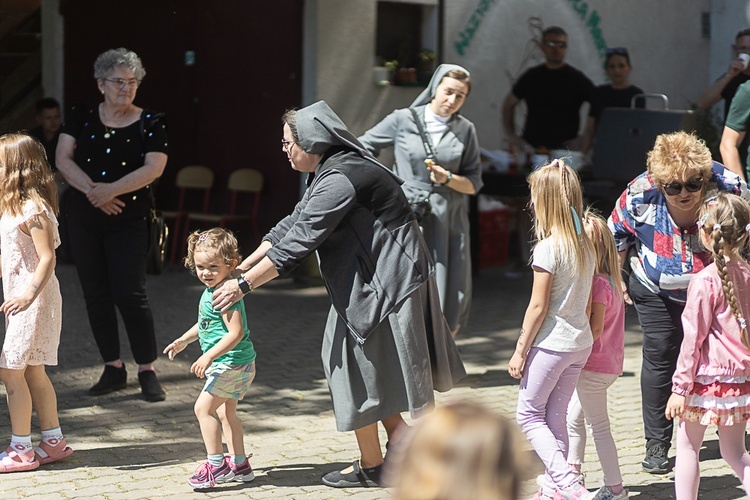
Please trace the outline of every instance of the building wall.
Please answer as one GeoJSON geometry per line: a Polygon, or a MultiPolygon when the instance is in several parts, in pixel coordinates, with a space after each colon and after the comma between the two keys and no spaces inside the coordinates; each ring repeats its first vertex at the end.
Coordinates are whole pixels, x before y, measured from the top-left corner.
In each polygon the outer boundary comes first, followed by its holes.
{"type": "MultiPolygon", "coordinates": [[[[542,26],[559,25],[569,33],[568,62],[583,71],[597,84],[605,83],[603,64],[603,47],[628,47],[634,67],[630,80],[648,92],[666,94],[671,109],[688,109],[708,83],[710,40],[702,37],[700,13],[711,11],[711,0],[659,0],[629,0],[625,3],[600,0],[445,0],[445,28],[443,61],[464,65],[472,74],[473,90],[461,112],[476,124],[481,146],[492,149],[504,147],[504,135],[501,125],[501,108],[503,99],[514,81],[525,69],[542,61],[541,53],[534,46],[533,39],[541,32],[532,28],[535,17],[542,26]]],[[[316,0],[317,56],[318,71],[315,82],[314,99],[326,99],[356,134],[365,130],[395,108],[408,106],[419,89],[394,87],[376,87],[371,77],[374,55],[377,0],[316,0]],[[335,22],[345,15],[346,22],[335,22]]],[[[518,124],[524,123],[520,106],[518,124]]]]}
{"type": "MultiPolygon", "coordinates": [[[[375,85],[372,74],[375,64],[376,18],[377,2],[373,0],[315,0],[316,7],[314,26],[317,35],[315,57],[317,61],[317,73],[312,75],[313,82],[310,90],[311,102],[321,99],[326,100],[340,116],[354,133],[361,133],[395,108],[407,106],[420,92],[419,88],[394,86],[380,87],[375,85]],[[345,18],[345,22],[337,21],[345,18]]],[[[305,44],[313,34],[305,33],[305,44]]]]}
{"type": "Polygon", "coordinates": [[[56,98],[64,108],[63,96],[64,92],[63,71],[64,54],[63,21],[59,11],[59,0],[42,0],[41,6],[42,38],[42,81],[43,95],[56,98]]]}

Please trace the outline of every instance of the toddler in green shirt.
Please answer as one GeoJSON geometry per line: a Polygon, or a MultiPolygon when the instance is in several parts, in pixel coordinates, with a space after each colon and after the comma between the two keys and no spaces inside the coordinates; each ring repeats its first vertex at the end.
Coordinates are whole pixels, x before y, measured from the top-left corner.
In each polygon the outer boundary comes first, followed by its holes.
{"type": "Polygon", "coordinates": [[[241,260],[236,239],[230,232],[220,228],[205,231],[196,231],[189,236],[185,266],[193,272],[206,287],[201,297],[198,310],[198,321],[180,337],[167,346],[163,351],[171,360],[190,343],[198,339],[203,353],[191,366],[190,371],[200,378],[205,378],[206,382],[195,404],[195,413],[198,418],[207,453],[207,461],[199,466],[187,482],[195,489],[211,488],[218,484],[234,481],[249,482],[255,478],[244,448],[242,425],[236,414],[238,401],[244,397],[255,376],[255,350],[249,336],[244,302],[240,300],[224,312],[213,310],[212,295],[214,288],[228,278],[241,260]],[[224,457],[222,445],[222,431],[226,439],[230,456],[224,457]]]}

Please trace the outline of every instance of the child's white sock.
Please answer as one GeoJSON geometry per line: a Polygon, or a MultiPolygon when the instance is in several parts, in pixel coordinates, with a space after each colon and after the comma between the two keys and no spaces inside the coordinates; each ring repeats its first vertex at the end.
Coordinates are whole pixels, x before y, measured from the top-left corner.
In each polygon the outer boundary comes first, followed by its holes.
{"type": "Polygon", "coordinates": [[[20,454],[25,454],[32,450],[31,435],[24,436],[20,436],[12,434],[10,446],[13,450],[20,454]]]}
{"type": "Polygon", "coordinates": [[[57,445],[63,438],[63,435],[61,431],[61,427],[59,426],[53,429],[45,430],[41,431],[43,441],[53,446],[57,445]]]}
{"type": "Polygon", "coordinates": [[[224,455],[222,454],[218,454],[214,455],[210,454],[206,456],[211,466],[216,467],[218,467],[222,465],[224,461],[224,455]]]}
{"type": "Polygon", "coordinates": [[[243,464],[247,457],[244,453],[239,455],[232,455],[231,460],[234,465],[239,465],[243,464]]]}

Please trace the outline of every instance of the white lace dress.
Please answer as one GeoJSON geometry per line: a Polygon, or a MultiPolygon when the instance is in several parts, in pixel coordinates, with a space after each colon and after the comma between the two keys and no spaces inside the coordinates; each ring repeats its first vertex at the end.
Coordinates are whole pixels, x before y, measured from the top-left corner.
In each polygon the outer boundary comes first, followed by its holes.
{"type": "MultiPolygon", "coordinates": [[[[58,348],[62,323],[62,300],[58,281],[54,272],[45,287],[28,309],[11,316],[6,316],[5,323],[6,329],[0,361],[0,368],[22,369],[28,365],[56,365],[58,348]]],[[[4,299],[20,295],[26,290],[39,263],[39,259],[31,237],[20,230],[19,226],[36,214],[43,214],[54,224],[54,247],[59,246],[58,222],[54,214],[47,207],[39,208],[31,201],[26,201],[21,216],[3,215],[0,219],[0,251],[2,255],[2,282],[4,299]]]]}

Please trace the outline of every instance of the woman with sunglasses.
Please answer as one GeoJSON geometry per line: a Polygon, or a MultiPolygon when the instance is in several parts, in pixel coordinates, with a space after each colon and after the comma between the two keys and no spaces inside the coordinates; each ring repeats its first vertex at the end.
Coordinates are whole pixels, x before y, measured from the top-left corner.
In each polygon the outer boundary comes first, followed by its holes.
{"type": "Polygon", "coordinates": [[[119,47],[100,54],[94,64],[94,77],[103,102],[76,106],[68,113],[59,138],[56,156],[57,167],[72,188],[67,203],[68,231],[75,264],[84,294],[91,329],[104,364],[101,378],[88,391],[90,395],[97,396],[123,389],[127,386],[127,372],[120,355],[117,309],[122,316],[135,362],[139,365],[138,378],[144,399],[150,402],[162,401],[166,397],[156,377],[152,364],[157,356],[153,317],[146,294],[145,281],[147,238],[147,215],[151,206],[151,184],[162,175],[167,161],[167,136],[164,115],[133,105],[136,93],[145,73],[141,60],[134,52],[119,47]]]}
{"type": "Polygon", "coordinates": [[[699,210],[705,198],[721,191],[748,196],[747,186],[740,177],[712,159],[711,153],[702,140],[685,132],[676,132],[658,136],[647,158],[647,171],[631,181],[620,197],[608,221],[616,242],[623,271],[630,275],[625,280],[624,300],[635,306],[643,333],[643,362],[641,372],[642,411],[646,442],[646,455],[641,465],[646,472],[660,474],[669,472],[668,453],[672,439],[673,423],[665,417],[666,404],[671,394],[672,380],[683,336],[681,317],[685,305],[688,284],[693,275],[711,263],[713,254],[701,244],[697,223],[699,210]]]}
{"type": "MultiPolygon", "coordinates": [[[[629,83],[629,76],[632,70],[628,49],[624,47],[607,48],[604,68],[610,83],[597,86],[594,90],[584,137],[586,141],[586,150],[588,150],[595,133],[596,126],[604,109],[612,107],[621,108],[630,108],[633,96],[645,93],[642,89],[629,83]]],[[[637,106],[642,107],[644,102],[639,102],[637,106]]]]}

